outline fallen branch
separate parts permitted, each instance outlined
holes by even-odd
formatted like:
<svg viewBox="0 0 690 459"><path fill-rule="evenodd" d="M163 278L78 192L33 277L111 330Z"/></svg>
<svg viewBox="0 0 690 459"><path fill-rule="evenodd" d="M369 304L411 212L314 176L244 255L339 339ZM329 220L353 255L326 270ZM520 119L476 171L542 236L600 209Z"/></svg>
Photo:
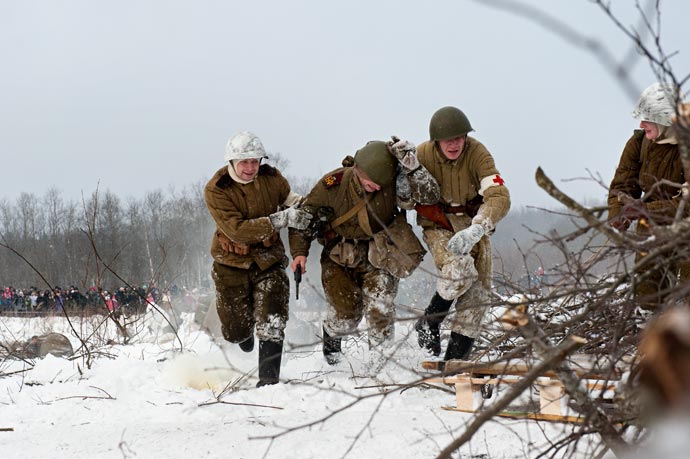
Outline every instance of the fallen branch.
<svg viewBox="0 0 690 459"><path fill-rule="evenodd" d="M198 405L199 407L212 405L219 404L224 404L242 406L248 406L255 407L268 408L281 410L285 409L282 407L267 405L247 403L235 402L230 402L219 400L209 402L205 402Z"/></svg>

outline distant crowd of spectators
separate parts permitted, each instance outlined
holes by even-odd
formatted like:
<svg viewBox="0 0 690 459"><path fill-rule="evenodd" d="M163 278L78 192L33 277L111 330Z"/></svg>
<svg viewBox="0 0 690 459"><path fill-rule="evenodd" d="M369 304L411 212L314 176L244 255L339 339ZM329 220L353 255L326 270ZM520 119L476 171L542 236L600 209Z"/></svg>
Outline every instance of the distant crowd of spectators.
<svg viewBox="0 0 690 459"><path fill-rule="evenodd" d="M5 312L61 312L65 310L72 312L78 312L86 310L101 310L105 308L112 312L122 310L133 313L138 313L146 310L147 301L153 303L158 303L162 297L161 291L155 287L149 287L145 284L137 287L120 287L115 290L100 290L94 286L82 293L77 286L71 286L67 289L63 289L57 286L52 290L48 289L43 290L33 287L26 289L16 289L11 286L3 288L0 297L0 313ZM178 293L177 286L172 286L167 293L174 295Z"/></svg>

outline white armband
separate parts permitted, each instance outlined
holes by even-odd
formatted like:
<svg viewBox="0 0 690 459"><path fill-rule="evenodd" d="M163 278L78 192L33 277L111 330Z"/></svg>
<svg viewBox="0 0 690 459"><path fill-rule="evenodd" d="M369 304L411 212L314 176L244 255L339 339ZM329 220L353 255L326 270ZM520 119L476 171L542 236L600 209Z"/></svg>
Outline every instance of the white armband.
<svg viewBox="0 0 690 459"><path fill-rule="evenodd" d="M499 174L495 174L482 178L480 182L480 188L478 193L483 196L486 189L495 186L502 186L504 183L504 181Z"/></svg>

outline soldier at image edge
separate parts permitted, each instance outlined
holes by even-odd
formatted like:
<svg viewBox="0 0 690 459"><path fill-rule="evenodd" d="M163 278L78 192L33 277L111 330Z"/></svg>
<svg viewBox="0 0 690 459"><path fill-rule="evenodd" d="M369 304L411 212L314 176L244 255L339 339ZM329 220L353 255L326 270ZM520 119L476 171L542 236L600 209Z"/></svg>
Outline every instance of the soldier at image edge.
<svg viewBox="0 0 690 459"><path fill-rule="evenodd" d="M640 121L639 130L635 130L623 149L616 171L609 188L608 203L608 219L611 226L621 232L625 232L633 221L637 221L636 234L646 238L650 236L652 228L659 225L668 225L673 222L682 197L681 186L686 180L673 120L679 95L677 88L670 84L654 83L643 91L632 115ZM668 290L677 279L686 282L690 279L690 261L686 258L668 257L665 266L652 269L645 267L643 278L637 278L635 292L639 306L650 311L656 309L665 299L663 292ZM639 252L635 255L635 264L639 262L646 254ZM686 217L690 214L687 209L682 216Z"/></svg>

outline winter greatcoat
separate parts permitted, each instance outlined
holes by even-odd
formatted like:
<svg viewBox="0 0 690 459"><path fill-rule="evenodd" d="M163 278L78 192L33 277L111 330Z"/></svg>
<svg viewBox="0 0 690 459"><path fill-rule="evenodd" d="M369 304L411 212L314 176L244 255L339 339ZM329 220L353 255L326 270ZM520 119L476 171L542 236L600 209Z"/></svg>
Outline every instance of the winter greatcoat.
<svg viewBox="0 0 690 459"><path fill-rule="evenodd" d="M640 199L644 192L644 201L649 212L649 217L653 223L660 224L670 223L673 219L680 200L680 188L658 183L663 180L681 184L686 181L678 145L669 143L659 144L645 138L644 130L636 130L627 142L610 186L608 201L609 211L609 219L613 219L619 215L625 202L618 196L622 193L633 199Z"/></svg>
<svg viewBox="0 0 690 459"><path fill-rule="evenodd" d="M304 200L303 208L333 208L333 214L331 222L346 214L364 197L370 200L363 210L325 234L319 234L319 242L325 246L321 255L322 283L329 306L324 328L330 335L352 333L366 313L370 328L369 335L370 343L379 343L393 336L394 302L398 287L399 279L385 270L374 267L368 258L368 251L372 235L362 227L370 226L372 234L382 231L384 226L390 224L399 212L396 181L372 193L365 192L351 164L351 158L346 158L344 167L335 170L324 176L314 187ZM438 185L423 167L405 177L409 183L412 201L433 204L438 198ZM290 249L293 257L309 255L309 249L314 236L307 231L290 231ZM335 257L336 252L343 256Z"/></svg>
<svg viewBox="0 0 690 459"><path fill-rule="evenodd" d="M686 182L678 144L669 143L657 143L646 138L643 130L635 130L631 138L627 141L610 187L608 199L609 221L619 218L626 201L642 198L647 211L646 224L637 224L636 233L645 236L649 236L649 226L669 224L673 221L681 198L681 193L679 188L660 183L663 180L679 184ZM687 281L690 277L690 260L673 261L675 257L669 257L669 261L663 269L655 270L644 269L645 279L638 279L636 286L636 293L641 306L652 309L664 300L661 292L670 286L669 275ZM643 258L644 254L638 253L635 258L636 262ZM686 211L685 216L690 214Z"/></svg>
<svg viewBox="0 0 690 459"><path fill-rule="evenodd" d="M231 179L226 166L216 172L206 186L204 195L208 209L216 224L217 230L212 239L211 252L214 262L212 275L216 286L217 294L216 304L224 337L228 341L238 343L252 337L255 324L259 340L282 340L288 315L289 283L285 270L287 263L284 247L268 216L279 210L279 206L285 202L290 192L290 185L277 169L263 164L254 180L244 185ZM248 246L246 255L223 250L219 238L219 231L234 243Z"/></svg>

